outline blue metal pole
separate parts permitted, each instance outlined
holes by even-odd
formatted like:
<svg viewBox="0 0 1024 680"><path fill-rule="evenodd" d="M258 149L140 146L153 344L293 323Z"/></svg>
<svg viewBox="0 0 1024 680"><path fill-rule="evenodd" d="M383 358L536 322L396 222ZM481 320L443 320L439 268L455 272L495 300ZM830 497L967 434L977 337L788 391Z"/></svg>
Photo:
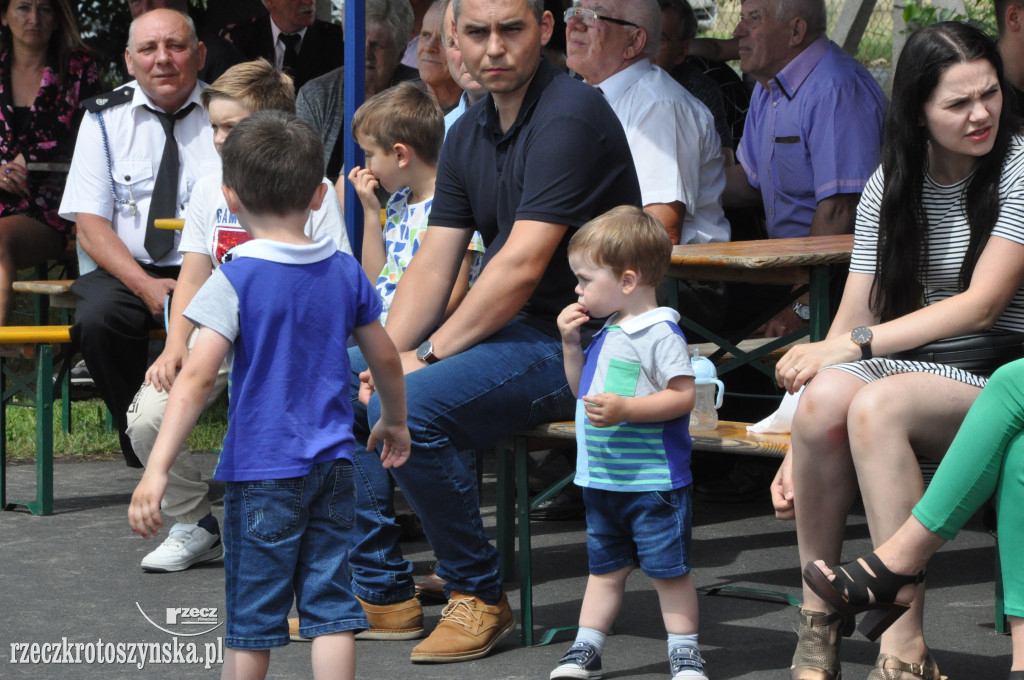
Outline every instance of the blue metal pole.
<svg viewBox="0 0 1024 680"><path fill-rule="evenodd" d="M344 85L344 121L341 133L344 139L343 176L353 167L363 165L364 159L362 151L351 137L351 122L355 112L365 99L365 2L358 0L350 0L345 3L344 24L345 28L344 63L345 74ZM363 214L361 204L351 184L345 181L344 188L345 221L349 239L356 258L361 260Z"/></svg>

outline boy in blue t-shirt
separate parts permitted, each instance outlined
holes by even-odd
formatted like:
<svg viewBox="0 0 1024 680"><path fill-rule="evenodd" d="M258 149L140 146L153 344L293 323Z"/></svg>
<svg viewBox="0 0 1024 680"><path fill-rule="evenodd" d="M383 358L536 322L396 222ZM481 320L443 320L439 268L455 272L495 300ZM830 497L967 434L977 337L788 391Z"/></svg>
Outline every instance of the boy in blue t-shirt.
<svg viewBox="0 0 1024 680"><path fill-rule="evenodd" d="M167 409L145 473L132 498L128 516L133 530L146 537L157 533L168 468L200 412L220 364L229 352L234 351L228 430L214 477L225 482L223 531L227 614L223 677L265 678L271 649L289 642L287 617L294 599L302 622L300 634L313 640L313 678L355 678L354 632L368 627L363 610L352 592L347 560L354 514L353 437L346 339L352 334L368 362L383 403L384 415L369 436L368 447L383 441L382 465L400 466L410 455L401 360L379 321L380 300L353 257L338 251L330 237L314 243L303 233L307 216L324 201L322 142L309 125L281 111L263 111L240 121L223 144L223 191L229 208L254 239L235 248L231 259L210 276L183 314L199 328L196 343L170 393Z"/></svg>
<svg viewBox="0 0 1024 680"><path fill-rule="evenodd" d="M444 136L444 116L433 95L405 81L375 95L362 104L352 118L352 136L364 151L366 167L354 167L347 177L360 199L364 213L362 264L370 280L374 282L385 306L380 320L384 324L400 278L418 249L425 234L434 193L437 165ZM484 248L482 237L475 232L465 255L445 313L446 318L458 305L481 270ZM376 194L379 188L393 193L387 204L385 225L382 231L380 219L381 204Z"/></svg>
<svg viewBox="0 0 1024 680"><path fill-rule="evenodd" d="M672 245L661 223L638 208L622 205L586 223L568 242L568 260L578 282L579 301L564 308L557 320L563 343L565 373L577 399L576 424L578 454L575 483L582 487L587 519L589 577L581 611L578 636L549 678L600 678L603 645L620 608L628 574L638 565L655 583L668 636L668 652L672 678L706 678L697 644L698 606L688 558L691 535L691 493L689 415L695 403L694 379L687 344L678 325L679 313L656 305L655 290L668 268ZM585 351L581 348L580 327L591 318L610 318Z"/></svg>

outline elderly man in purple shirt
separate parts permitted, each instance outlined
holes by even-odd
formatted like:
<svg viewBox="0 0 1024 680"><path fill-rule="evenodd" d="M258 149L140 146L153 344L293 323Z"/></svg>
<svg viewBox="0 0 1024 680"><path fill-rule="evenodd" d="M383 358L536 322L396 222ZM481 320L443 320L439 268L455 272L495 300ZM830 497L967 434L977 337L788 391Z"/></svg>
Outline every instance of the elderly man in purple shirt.
<svg viewBox="0 0 1024 680"><path fill-rule="evenodd" d="M878 164L886 102L881 90L864 67L825 36L826 13L824 0L744 0L734 36L738 39L741 70L757 80L738 153L739 164L728 169L726 193L722 197L729 206L763 202L770 238L852 233L856 207L862 188ZM808 301L802 298L767 323L764 334L779 337L800 327Z"/></svg>

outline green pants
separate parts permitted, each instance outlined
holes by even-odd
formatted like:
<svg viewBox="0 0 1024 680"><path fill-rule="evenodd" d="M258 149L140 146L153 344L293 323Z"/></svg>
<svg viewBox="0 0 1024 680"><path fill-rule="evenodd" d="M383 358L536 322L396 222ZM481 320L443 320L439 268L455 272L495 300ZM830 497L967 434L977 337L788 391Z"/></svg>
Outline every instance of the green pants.
<svg viewBox="0 0 1024 680"><path fill-rule="evenodd" d="M923 497L913 510L913 515L929 530L947 540L952 540L972 515L995 493L998 522L999 547L1005 598L1005 610L1008 615L1024 616L1024 572L1019 559L1024 549L1024 414L1024 359L1003 366L996 371L971 408Z"/></svg>

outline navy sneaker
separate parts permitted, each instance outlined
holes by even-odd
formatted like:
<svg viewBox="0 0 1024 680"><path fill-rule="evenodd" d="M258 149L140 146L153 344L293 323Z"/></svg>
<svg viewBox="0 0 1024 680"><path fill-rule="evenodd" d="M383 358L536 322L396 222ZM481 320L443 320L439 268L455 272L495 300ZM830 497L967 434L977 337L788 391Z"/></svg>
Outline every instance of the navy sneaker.
<svg viewBox="0 0 1024 680"><path fill-rule="evenodd" d="M686 679L707 680L704 668L704 661L697 650L691 647L681 646L673 649L669 655L671 680L682 680Z"/></svg>
<svg viewBox="0 0 1024 680"><path fill-rule="evenodd" d="M594 646L587 642L575 642L560 660L558 666L550 674L550 680L565 678L588 680L596 680L602 677L602 671L600 654Z"/></svg>

